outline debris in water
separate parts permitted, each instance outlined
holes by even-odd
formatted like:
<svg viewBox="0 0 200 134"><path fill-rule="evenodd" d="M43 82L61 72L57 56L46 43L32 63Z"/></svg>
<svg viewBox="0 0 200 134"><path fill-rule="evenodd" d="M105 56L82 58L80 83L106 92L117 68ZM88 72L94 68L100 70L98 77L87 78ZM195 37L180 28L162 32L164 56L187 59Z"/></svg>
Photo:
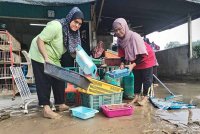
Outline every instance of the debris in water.
<svg viewBox="0 0 200 134"><path fill-rule="evenodd" d="M10 113L9 113L5 111L0 111L0 121L10 118Z"/></svg>

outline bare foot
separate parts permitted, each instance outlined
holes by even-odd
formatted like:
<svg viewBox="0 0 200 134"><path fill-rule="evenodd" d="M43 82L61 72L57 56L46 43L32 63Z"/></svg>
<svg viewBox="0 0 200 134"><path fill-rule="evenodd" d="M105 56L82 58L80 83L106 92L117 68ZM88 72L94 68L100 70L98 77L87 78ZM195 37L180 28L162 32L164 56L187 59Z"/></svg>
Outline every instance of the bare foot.
<svg viewBox="0 0 200 134"><path fill-rule="evenodd" d="M127 104L132 105L137 102L138 102L139 98L139 95L135 95L134 99L130 102Z"/></svg>
<svg viewBox="0 0 200 134"><path fill-rule="evenodd" d="M61 116L58 114L52 111L49 105L45 105L43 111L43 115L45 118L54 119L59 119Z"/></svg>
<svg viewBox="0 0 200 134"><path fill-rule="evenodd" d="M143 106L147 104L148 98L146 95L141 101L138 101L138 104L141 106Z"/></svg>
<svg viewBox="0 0 200 134"><path fill-rule="evenodd" d="M65 104L60 104L57 109L57 111L61 111L60 112L64 111L69 110L69 106L68 106Z"/></svg>

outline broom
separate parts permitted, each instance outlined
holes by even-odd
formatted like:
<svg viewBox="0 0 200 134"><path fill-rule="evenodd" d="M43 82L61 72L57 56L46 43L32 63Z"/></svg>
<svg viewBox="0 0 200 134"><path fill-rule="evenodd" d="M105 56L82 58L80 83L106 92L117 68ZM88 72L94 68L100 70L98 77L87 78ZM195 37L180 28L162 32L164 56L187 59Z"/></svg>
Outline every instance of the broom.
<svg viewBox="0 0 200 134"><path fill-rule="evenodd" d="M162 82L153 74L153 76L166 90L172 95L165 97L166 102L167 100L176 99L181 99L179 98L183 96L181 95L175 95L166 85Z"/></svg>

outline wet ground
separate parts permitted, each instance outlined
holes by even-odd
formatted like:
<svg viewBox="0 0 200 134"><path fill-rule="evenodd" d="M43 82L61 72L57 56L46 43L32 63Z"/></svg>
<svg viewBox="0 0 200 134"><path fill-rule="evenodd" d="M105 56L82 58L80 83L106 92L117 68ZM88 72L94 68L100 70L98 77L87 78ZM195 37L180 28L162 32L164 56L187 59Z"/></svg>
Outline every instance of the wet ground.
<svg viewBox="0 0 200 134"><path fill-rule="evenodd" d="M200 133L200 106L199 102L200 98L200 82L186 82L188 83L180 82L166 82L165 84L170 88L173 93L178 95L182 95L184 97L176 98L187 103L193 103L197 105L196 109L168 110L160 110L154 107L150 102L145 106L134 106L134 114L130 116L119 117L115 118L107 118L100 112L93 118L86 120L82 120L71 116L71 114L69 111L60 113L63 117L61 119L53 120L42 118L41 112L41 108L38 107L36 103L31 104L28 114L24 114L19 108L21 98L17 96L16 100L12 101L10 96L4 97L0 97L0 105L1 113L10 113L10 117L2 116L0 117L5 117L5 119L0 120L0 134L27 134L56 134L54 133L60 134L65 133L69 134L71 133L75 134L79 133L84 134L129 134L142 134L140 133L149 134L179 134L196 134ZM163 98L170 94L163 88L159 85L160 86L154 89L156 97Z"/></svg>

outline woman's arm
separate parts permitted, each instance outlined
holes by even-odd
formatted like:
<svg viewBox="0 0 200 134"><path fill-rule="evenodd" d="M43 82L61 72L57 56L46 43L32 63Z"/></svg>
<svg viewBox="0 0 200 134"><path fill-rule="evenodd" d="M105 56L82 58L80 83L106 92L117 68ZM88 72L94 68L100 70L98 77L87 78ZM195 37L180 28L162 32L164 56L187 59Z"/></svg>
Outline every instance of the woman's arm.
<svg viewBox="0 0 200 134"><path fill-rule="evenodd" d="M47 23L46 27L44 27L44 28L40 34L39 34L36 42L39 50L43 57L45 61L46 62L50 62L47 52L45 45L48 45L44 43L49 42L51 42L59 33L59 32L62 28L61 24L59 23L61 22L55 21L51 21Z"/></svg>
<svg viewBox="0 0 200 134"><path fill-rule="evenodd" d="M49 62L49 60L45 46L45 45L44 41L41 40L39 36L37 39L37 42L38 48L43 57L45 61L45 62Z"/></svg>
<svg viewBox="0 0 200 134"><path fill-rule="evenodd" d="M118 47L118 56L120 57L121 63L120 65L120 69L123 69L125 66L125 53L123 49L119 46Z"/></svg>
<svg viewBox="0 0 200 134"><path fill-rule="evenodd" d="M143 59L145 55L143 54L139 54L138 56L137 54L135 61L133 61L137 64L135 65L142 63L143 61Z"/></svg>
<svg viewBox="0 0 200 134"><path fill-rule="evenodd" d="M144 54L140 54L138 55L137 55L135 60L134 61L134 62L129 65L128 66L130 71L132 71L135 66L142 63L143 61L143 59L145 55Z"/></svg>

